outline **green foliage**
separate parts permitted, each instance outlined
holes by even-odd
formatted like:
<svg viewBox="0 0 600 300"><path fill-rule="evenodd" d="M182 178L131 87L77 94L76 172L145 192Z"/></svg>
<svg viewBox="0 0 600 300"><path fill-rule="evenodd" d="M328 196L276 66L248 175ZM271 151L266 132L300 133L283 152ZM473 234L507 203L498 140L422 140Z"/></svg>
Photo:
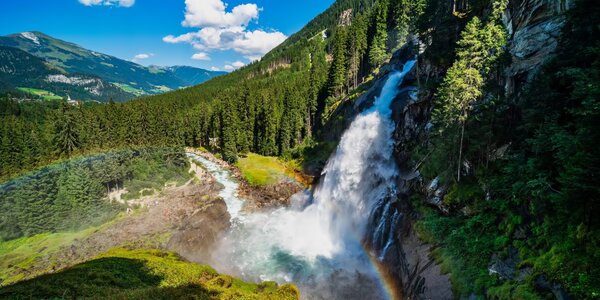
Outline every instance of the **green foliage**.
<svg viewBox="0 0 600 300"><path fill-rule="evenodd" d="M224 275L220 275L210 267L182 261L175 253L156 250L131 250L116 248L91 260L53 274L45 275L10 286L0 288L0 297L7 299L40 298L83 298L106 299L258 299L299 299L299 293L296 287L289 285L278 286L273 283L252 284Z"/></svg>
<svg viewBox="0 0 600 300"><path fill-rule="evenodd" d="M429 240L441 246L437 254L449 272L458 294L464 296L474 293L497 299L537 299L552 296L550 291L536 284L536 279L543 275L552 285L559 284L575 299L596 299L600 294L600 273L596 267L600 258L600 224L598 220L600 192L598 178L600 154L597 146L600 141L598 122L598 100L600 96L600 45L598 41L600 11L592 0L579 0L569 13L556 56L540 70L524 91L513 99L504 99L499 88L484 81L497 78L492 60L500 61L500 52L497 44L501 31L494 13L480 22L473 18L466 27L458 44L456 61L450 69L438 91L438 96L444 96L435 116L438 125L446 134L429 137L434 150L420 149L421 155L433 153L423 166L424 174L444 174L452 162L444 152L459 152L439 150L451 140L453 149L459 139L458 128L461 120L466 128L465 136L464 160L469 162L471 171L460 183L445 180L450 189L444 202L453 206L450 216L437 214L423 207L424 218L417 225ZM516 269L531 268L523 277L504 280L488 275L487 268L492 254L504 254L509 246L518 250L519 262ZM469 66L479 73L484 83L480 85L464 83ZM503 3L498 3L491 11L500 11ZM456 91L469 91L465 86L472 88L474 92L464 93Z"/></svg>
<svg viewBox="0 0 600 300"><path fill-rule="evenodd" d="M387 51L388 35L387 24L388 18L389 0L380 0L375 3L374 12L371 17L371 35L372 39L370 43L369 54L369 64L374 68L378 68L384 63L388 56Z"/></svg>
<svg viewBox="0 0 600 300"><path fill-rule="evenodd" d="M347 31L345 27L338 27L334 38L333 47L333 61L331 65L331 69L329 73L329 95L335 97L340 96L345 85L347 80L346 59L346 53Z"/></svg>
<svg viewBox="0 0 600 300"><path fill-rule="evenodd" d="M179 179L180 183L188 179L188 163L182 150L166 149L149 150L126 151L86 157L52 165L22 177L7 182L0 186L0 240L8 240L36 235L42 233L75 230L101 224L115 217L121 208L116 204L109 203L105 198L108 192L114 188L132 186L130 191L135 196L140 189L152 187L161 188L166 182Z"/></svg>

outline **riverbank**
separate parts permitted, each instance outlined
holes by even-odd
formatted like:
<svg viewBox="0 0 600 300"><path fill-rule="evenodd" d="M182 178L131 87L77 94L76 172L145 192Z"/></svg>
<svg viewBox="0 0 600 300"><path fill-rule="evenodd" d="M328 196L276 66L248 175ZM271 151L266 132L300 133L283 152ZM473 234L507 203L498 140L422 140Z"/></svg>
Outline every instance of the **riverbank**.
<svg viewBox="0 0 600 300"><path fill-rule="evenodd" d="M232 165L220 159L211 153L192 148L186 148L186 152L201 156L206 159L231 173L231 177L235 179L239 184L238 191L239 197L245 199L243 210L249 212L253 212L268 209L273 209L281 207L287 207L291 204L290 200L292 196L310 187L310 177L302 174L298 171L285 166L281 163L272 161L276 158L263 157L257 158L259 155L251 154L253 159L257 159L262 162L268 160L271 162L265 166L262 166L263 170L256 170L255 164L246 161L245 166L249 169L253 169L250 173L255 174L260 173L264 180L257 181L262 184L253 184L248 180L248 175L243 172L238 165ZM269 165L275 164L278 166L269 168ZM268 181L263 177L269 177Z"/></svg>

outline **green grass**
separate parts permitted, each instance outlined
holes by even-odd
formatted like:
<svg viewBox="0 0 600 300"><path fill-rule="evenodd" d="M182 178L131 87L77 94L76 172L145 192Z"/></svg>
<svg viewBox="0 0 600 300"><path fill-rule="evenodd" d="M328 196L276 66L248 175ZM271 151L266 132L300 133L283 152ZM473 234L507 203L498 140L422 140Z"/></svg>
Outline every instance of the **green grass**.
<svg viewBox="0 0 600 300"><path fill-rule="evenodd" d="M47 91L39 89L29 88L19 87L18 90L27 93L43 98L45 100L61 100L64 98L62 97L54 94L54 93Z"/></svg>
<svg viewBox="0 0 600 300"><path fill-rule="evenodd" d="M98 227L91 227L84 230L73 232L49 233L44 233L29 237L25 237L0 243L0 281L4 285L12 283L23 279L24 273L20 271L18 275L11 275L12 272L18 269L29 269L35 265L37 259L58 251L61 247L71 245L77 239L81 239L113 223L114 220Z"/></svg>
<svg viewBox="0 0 600 300"><path fill-rule="evenodd" d="M163 85L164 86L154 86L154 87L151 91L154 93L164 93L168 92L173 90L172 89L168 87Z"/></svg>
<svg viewBox="0 0 600 300"><path fill-rule="evenodd" d="M144 91L140 89L135 88L130 85L122 83L120 83L112 82L112 84L116 86L122 90L128 93L135 94L133 95L140 96L146 95L148 94Z"/></svg>
<svg viewBox="0 0 600 300"><path fill-rule="evenodd" d="M271 281L260 284L247 283L229 276L219 274L209 266L185 262L175 253L156 250L130 250L122 248L116 248L89 261L53 274L49 274L0 289L0 299L28 299L33 298L54 299L63 298L94 299L299 299L299 293L296 287L292 285L279 286Z"/></svg>
<svg viewBox="0 0 600 300"><path fill-rule="evenodd" d="M265 185L274 184L286 178L295 178L294 166L282 161L275 157L270 157L262 156L257 154L249 153L247 157L239 158L236 164L245 179L252 185L258 186Z"/></svg>

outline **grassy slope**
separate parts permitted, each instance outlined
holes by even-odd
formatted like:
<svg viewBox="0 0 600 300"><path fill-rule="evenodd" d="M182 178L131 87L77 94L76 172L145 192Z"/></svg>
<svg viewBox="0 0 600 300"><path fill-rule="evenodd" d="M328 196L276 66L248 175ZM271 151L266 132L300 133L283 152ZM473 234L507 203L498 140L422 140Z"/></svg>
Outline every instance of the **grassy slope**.
<svg viewBox="0 0 600 300"><path fill-rule="evenodd" d="M18 90L37 96L41 97L45 100L61 100L64 99L60 96L58 96L51 92L45 90L30 88L19 87Z"/></svg>
<svg viewBox="0 0 600 300"><path fill-rule="evenodd" d="M270 281L260 284L247 283L225 275L220 275L213 269L207 266L186 262L180 259L175 253L156 250L131 250L116 248L92 260L54 274L45 275L37 278L0 289L0 298L13 299L44 298L82 298L105 299L261 299L297 299L299 295L297 288L291 285L278 286Z"/></svg>
<svg viewBox="0 0 600 300"><path fill-rule="evenodd" d="M23 279L24 273L10 274L17 269L29 269L35 265L37 259L56 252L62 247L70 246L76 239L82 239L91 234L116 222L118 218L114 220L98 227L92 227L84 230L71 232L49 233L44 233L29 237L25 237L14 240L4 242L0 242L0 283L5 285L19 281ZM43 273L49 270L39 270Z"/></svg>

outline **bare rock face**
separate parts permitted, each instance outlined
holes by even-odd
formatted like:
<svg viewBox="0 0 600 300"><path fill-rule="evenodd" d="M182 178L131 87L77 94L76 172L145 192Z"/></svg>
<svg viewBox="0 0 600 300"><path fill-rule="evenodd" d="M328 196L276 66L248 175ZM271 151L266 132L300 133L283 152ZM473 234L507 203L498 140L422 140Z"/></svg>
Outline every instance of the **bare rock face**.
<svg viewBox="0 0 600 300"><path fill-rule="evenodd" d="M167 244L167 248L177 252L187 259L198 262L207 262L215 244L219 241L221 236L230 226L230 216L227 210L227 206L224 200L220 198L215 198L204 203L204 205L195 211L181 222L178 229L172 236Z"/></svg>
<svg viewBox="0 0 600 300"><path fill-rule="evenodd" d="M301 192L304 188L297 182L290 180L283 180L275 184L255 187L245 183L240 186L240 196L248 200L244 208L247 211L256 211L264 209L270 209L289 206L292 195Z"/></svg>
<svg viewBox="0 0 600 300"><path fill-rule="evenodd" d="M565 21L563 13L571 7L571 0L512 0L504 14L503 21L509 34L510 43L508 49L512 57L512 64L506 71L508 79L506 89L509 94L515 91L515 85L519 86L522 81L528 81L535 72L546 60L552 56L558 44L558 39Z"/></svg>

